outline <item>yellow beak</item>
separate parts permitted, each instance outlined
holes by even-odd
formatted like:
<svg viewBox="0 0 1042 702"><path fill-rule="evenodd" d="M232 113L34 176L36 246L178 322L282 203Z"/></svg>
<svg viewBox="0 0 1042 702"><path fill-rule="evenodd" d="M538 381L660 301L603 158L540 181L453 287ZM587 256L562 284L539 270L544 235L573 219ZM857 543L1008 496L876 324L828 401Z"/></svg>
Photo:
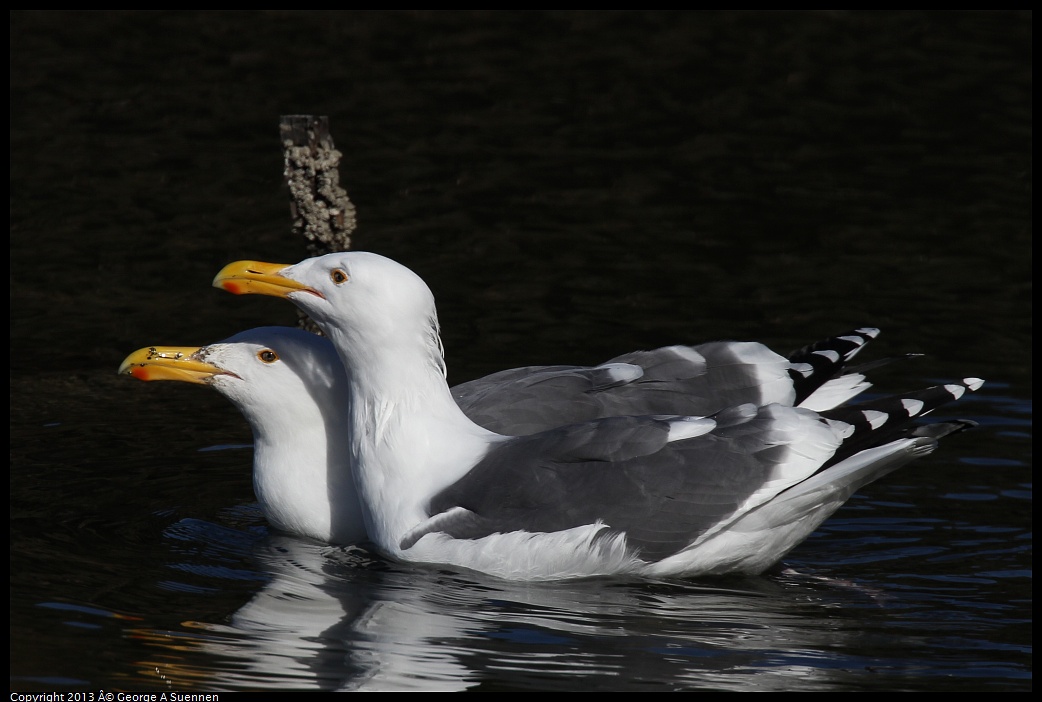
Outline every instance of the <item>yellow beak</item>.
<svg viewBox="0 0 1042 702"><path fill-rule="evenodd" d="M233 375L211 364L196 360L195 355L201 347L146 347L138 350L127 356L119 368L118 374L127 374L144 381L170 380L201 384L205 383L216 375Z"/></svg>
<svg viewBox="0 0 1042 702"><path fill-rule="evenodd" d="M316 294L318 293L305 285L281 275L281 271L291 264L267 263L247 260L230 263L219 272L213 282L214 286L238 295L247 294L258 294L279 297L285 297L290 293L297 291L308 291Z"/></svg>

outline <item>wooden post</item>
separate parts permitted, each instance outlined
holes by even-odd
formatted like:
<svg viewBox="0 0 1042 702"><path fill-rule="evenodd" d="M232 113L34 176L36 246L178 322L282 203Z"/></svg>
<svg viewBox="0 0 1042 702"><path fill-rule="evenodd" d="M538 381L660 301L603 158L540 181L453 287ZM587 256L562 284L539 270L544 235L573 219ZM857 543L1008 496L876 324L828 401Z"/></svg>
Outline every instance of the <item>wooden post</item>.
<svg viewBox="0 0 1042 702"><path fill-rule="evenodd" d="M335 147L329 131L328 116L286 115L280 117L280 135L284 156L284 175L291 197L290 209L294 236L303 237L308 254L314 256L350 249L351 236L357 225L355 208L344 189L340 187L338 166L342 155ZM299 327L321 334L320 329L301 311Z"/></svg>
<svg viewBox="0 0 1042 702"><path fill-rule="evenodd" d="M291 214L294 233L305 237L308 253L313 256L350 249L351 236L357 225L355 208L344 189L340 187L338 166L342 155L335 147L329 132L328 116L289 115L280 117L280 135L284 153L285 166L284 175L291 195Z"/></svg>

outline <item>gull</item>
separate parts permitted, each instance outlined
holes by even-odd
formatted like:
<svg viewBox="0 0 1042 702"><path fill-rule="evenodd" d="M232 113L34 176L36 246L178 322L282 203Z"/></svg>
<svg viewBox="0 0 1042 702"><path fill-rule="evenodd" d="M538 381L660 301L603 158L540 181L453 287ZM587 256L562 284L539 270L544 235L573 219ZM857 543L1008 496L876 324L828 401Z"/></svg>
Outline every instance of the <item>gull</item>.
<svg viewBox="0 0 1042 702"><path fill-rule="evenodd" d="M967 421L912 423L939 406L981 386L981 379L971 378L907 394L819 412L779 402L738 402L709 414L627 413L574 422L526 435L509 435L480 426L465 415L449 389L433 293L417 274L388 258L365 252L345 252L308 259L294 265L239 261L223 268L213 284L235 293L255 293L287 298L311 317L334 344L346 372L349 457L368 538L383 555L403 561L454 565L513 580L543 580L611 575L680 576L763 572L784 557L860 487L933 450L942 437L973 425Z"/></svg>
<svg viewBox="0 0 1042 702"><path fill-rule="evenodd" d="M253 490L270 524L277 530L343 546L364 543L366 535L350 465L347 401L349 390L342 363L329 339L295 328L274 326L252 329L207 346L149 346L135 351L122 362L118 372L143 381L175 381L209 385L234 404L248 422L254 437ZM712 411L735 400L823 403L845 399L869 386L860 372L833 377L877 332L861 328L806 346L785 359L760 344L748 342L714 342L693 347L677 346L625 354L598 366L543 366L506 370L453 387L453 398L469 418L488 429L513 435L523 435L602 416L622 408L643 412Z"/></svg>
<svg viewBox="0 0 1042 702"><path fill-rule="evenodd" d="M145 381L168 380L209 385L232 403L246 419L254 437L253 491L268 522L277 530L325 542L352 546L366 541L366 534L350 464L349 445L344 436L350 419L345 401L348 390L344 369L332 344L325 338L293 327L262 327L242 332L222 341L201 347L179 346L150 346L131 353L122 363L118 372Z"/></svg>

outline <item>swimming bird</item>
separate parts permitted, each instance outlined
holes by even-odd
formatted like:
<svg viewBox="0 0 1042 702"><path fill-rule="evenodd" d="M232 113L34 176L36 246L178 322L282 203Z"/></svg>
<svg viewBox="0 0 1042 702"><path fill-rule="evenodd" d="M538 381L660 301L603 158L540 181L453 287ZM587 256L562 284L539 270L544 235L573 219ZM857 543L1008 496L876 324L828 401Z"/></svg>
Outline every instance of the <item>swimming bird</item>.
<svg viewBox="0 0 1042 702"><path fill-rule="evenodd" d="M294 266L240 262L224 268L214 283L234 292L260 292L289 298L315 320L333 340L348 372L351 455L369 536L389 556L406 560L451 563L514 579L545 579L624 572L663 575L763 571L809 534L858 487L935 448L938 438L968 426L964 421L911 428L907 422L981 384L977 378L866 406L820 414L779 404L740 404L711 416L621 416L574 424L520 438L494 433L467 420L448 389L433 296L420 278L403 266L373 254L354 252L310 259Z"/></svg>
<svg viewBox="0 0 1042 702"><path fill-rule="evenodd" d="M124 360L118 371L144 381L169 380L209 385L232 402L246 418L254 436L253 482L255 495L270 524L279 530L326 542L350 545L365 542L366 534L351 470L347 379L335 348L327 338L290 327L262 327L203 347L153 346L137 350ZM627 354L595 367L569 366L531 367L508 370L455 386L453 396L466 415L478 424L501 433L522 435L629 410L640 413L711 412L735 401L828 402L868 387L862 373L832 377L878 330L862 328L807 346L786 359L757 343L715 342L693 347L679 346Z"/></svg>
<svg viewBox="0 0 1042 702"><path fill-rule="evenodd" d="M781 404L741 403L708 416L650 415L603 417L523 436L498 434L467 419L449 390L433 294L416 273L386 257L364 252L345 252L308 259L294 265L239 261L223 268L213 284L235 293L257 293L287 298L312 318L332 341L344 365L348 387L350 457L369 538L386 556L406 561L452 564L508 579L541 580L614 574L665 576L764 572L806 537L860 487L933 450L940 438L973 425L965 420L914 426L911 421L983 384L977 377L865 404L817 412Z"/></svg>
<svg viewBox="0 0 1042 702"><path fill-rule="evenodd" d="M249 423L254 439L253 476L254 493L268 522L278 530L326 542L351 545L366 541L366 533L350 463L350 448L345 435L350 419L346 402L349 384L333 344L323 337L292 327L264 327L245 331L220 342L201 347L155 346L136 350L123 361L118 371L144 381L169 380L209 385L234 404Z"/></svg>

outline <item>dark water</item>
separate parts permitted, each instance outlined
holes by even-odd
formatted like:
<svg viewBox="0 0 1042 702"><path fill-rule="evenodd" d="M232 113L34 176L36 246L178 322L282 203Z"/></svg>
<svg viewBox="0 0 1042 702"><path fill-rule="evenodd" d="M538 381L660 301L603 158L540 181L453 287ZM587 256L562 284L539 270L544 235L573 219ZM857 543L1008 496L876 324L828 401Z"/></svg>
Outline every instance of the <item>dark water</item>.
<svg viewBox="0 0 1042 702"><path fill-rule="evenodd" d="M11 689L29 691L303 689L1025 691L1031 689L1031 13L379 13L13 12L11 18ZM976 374L989 383L949 412L982 425L946 441L941 450L864 490L785 560L788 570L756 578L668 582L598 581L535 586L506 583L450 570L413 568L269 533L251 498L249 429L232 407L207 389L115 377L121 358L142 345L209 343L255 325L295 322L290 306L266 298L235 298L208 287L219 267L240 258L292 262L304 257L303 244L291 238L277 129L279 114L328 114L361 224L353 246L395 257L424 275L437 295L453 383L517 364L598 362L632 349L721 338L759 339L784 352L856 324L885 330L868 355L924 352L927 357L876 374L880 393Z"/></svg>

